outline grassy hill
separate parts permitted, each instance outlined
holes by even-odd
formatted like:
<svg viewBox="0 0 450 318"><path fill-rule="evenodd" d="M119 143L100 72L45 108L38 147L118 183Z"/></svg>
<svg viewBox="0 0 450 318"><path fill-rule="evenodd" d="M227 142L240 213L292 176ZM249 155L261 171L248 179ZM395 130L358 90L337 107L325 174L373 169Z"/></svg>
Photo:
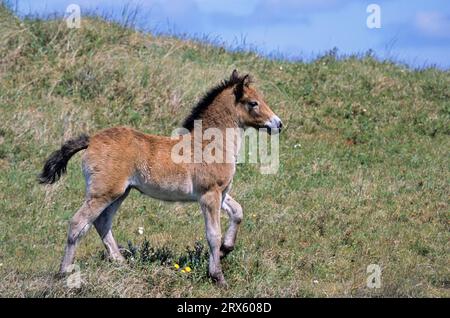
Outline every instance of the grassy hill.
<svg viewBox="0 0 450 318"><path fill-rule="evenodd" d="M264 59L252 53L230 53L222 48L195 42L143 34L100 19L83 19L81 29L68 29L63 21L19 20L0 6L0 296L122 296L141 297L180 296L282 296L297 297L336 296L450 296L449 219L450 73L433 68L414 70L388 62L379 62L370 55L340 59L332 52L309 63L294 63ZM236 249L222 264L230 289L217 289L206 276L206 259L202 256L197 257L190 274L177 271L171 265L198 241L205 245L203 219L196 204L167 204L132 192L114 221L115 236L126 247L128 241L138 250L127 266L120 267L103 260L103 247L94 230L80 244L76 260L81 267L83 283L81 289L68 289L63 281L54 278L63 252L68 220L81 204L84 192L79 153L69 164L67 176L54 185L44 187L37 184L36 177L46 157L65 140L78 134L116 125L127 125L154 134L170 134L204 92L229 74L235 68L254 75L270 106L282 119L286 127L280 137L280 169L277 175L261 175L257 165L243 164L238 167L232 194L243 206L245 215ZM382 269L382 288L368 290L366 269L369 264L379 264ZM142 235L137 232L139 227L145 228Z"/></svg>

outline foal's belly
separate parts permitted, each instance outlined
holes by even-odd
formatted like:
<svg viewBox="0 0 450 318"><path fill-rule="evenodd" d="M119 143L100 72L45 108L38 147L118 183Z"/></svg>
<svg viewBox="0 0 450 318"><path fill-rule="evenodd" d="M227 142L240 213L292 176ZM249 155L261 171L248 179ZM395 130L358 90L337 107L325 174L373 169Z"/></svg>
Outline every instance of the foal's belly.
<svg viewBox="0 0 450 318"><path fill-rule="evenodd" d="M167 201L196 201L197 197L193 190L193 186L191 180L185 180L182 182L175 182L157 183L150 180L144 180L141 178L135 178L131 183L131 185L142 193L156 199Z"/></svg>

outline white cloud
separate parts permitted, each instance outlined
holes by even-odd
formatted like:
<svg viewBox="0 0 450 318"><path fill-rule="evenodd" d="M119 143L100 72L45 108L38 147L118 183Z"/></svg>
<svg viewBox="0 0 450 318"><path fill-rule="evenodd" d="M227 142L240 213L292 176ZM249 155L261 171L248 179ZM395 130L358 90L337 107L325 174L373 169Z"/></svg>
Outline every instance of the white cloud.
<svg viewBox="0 0 450 318"><path fill-rule="evenodd" d="M431 37L442 38L450 38L450 18L439 12L435 11L428 12L421 12L417 13L415 21L415 26L423 35Z"/></svg>

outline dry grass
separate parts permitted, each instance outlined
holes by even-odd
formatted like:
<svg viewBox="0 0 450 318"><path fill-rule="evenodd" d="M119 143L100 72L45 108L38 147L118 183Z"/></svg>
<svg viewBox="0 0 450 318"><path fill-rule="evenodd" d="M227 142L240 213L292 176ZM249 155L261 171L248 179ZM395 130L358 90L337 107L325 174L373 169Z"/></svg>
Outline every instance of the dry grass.
<svg viewBox="0 0 450 318"><path fill-rule="evenodd" d="M2 7L0 13L0 295L10 297L131 297L272 296L279 297L356 296L449 297L449 156L450 73L434 69L413 70L387 62L379 62L371 57L337 59L332 52L311 63L292 63L268 60L251 53L230 53L218 47L174 38L144 35L98 19L83 19L81 29L68 30L61 21L19 21ZM185 275L166 264L133 262L123 267L117 267L102 259L102 243L92 231L81 244L77 259L82 271L82 289L69 289L63 281L54 278L63 250L68 220L81 203L84 187L78 155L70 162L67 176L53 187L41 187L36 182L36 176L48 154L69 137L115 125L128 125L150 133L169 134L181 121L202 92L229 74L234 67L254 74L269 103L287 125L281 137L280 169L277 175L262 176L255 165L243 164L238 169L232 194L243 205L245 215L236 250L224 262L225 275L231 287L227 290L216 289L206 277L204 262ZM132 192L113 224L118 241L125 246L129 240L140 247L145 238L155 247L165 247L178 255L197 240L204 241L203 221L196 205L165 204ZM382 266L382 289L366 288L366 267L373 263ZM137 234L138 227L144 227L144 235Z"/></svg>

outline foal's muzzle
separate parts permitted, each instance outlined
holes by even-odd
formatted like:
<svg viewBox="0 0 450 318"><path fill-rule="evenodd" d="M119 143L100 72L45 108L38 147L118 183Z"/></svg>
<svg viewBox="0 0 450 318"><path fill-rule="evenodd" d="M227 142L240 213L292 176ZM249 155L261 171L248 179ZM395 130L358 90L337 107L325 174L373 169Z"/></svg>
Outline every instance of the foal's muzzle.
<svg viewBox="0 0 450 318"><path fill-rule="evenodd" d="M281 120L278 116L274 115L264 124L264 128L267 128L269 134L276 134L280 132L283 126L283 124Z"/></svg>

